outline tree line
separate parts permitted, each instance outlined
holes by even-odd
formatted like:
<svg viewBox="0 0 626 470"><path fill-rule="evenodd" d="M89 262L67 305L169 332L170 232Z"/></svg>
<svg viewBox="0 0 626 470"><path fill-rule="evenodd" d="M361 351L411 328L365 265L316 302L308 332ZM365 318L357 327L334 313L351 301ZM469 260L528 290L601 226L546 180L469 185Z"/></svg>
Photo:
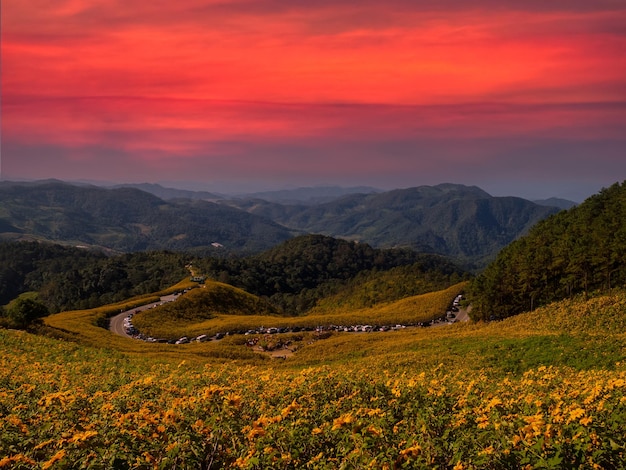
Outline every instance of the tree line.
<svg viewBox="0 0 626 470"><path fill-rule="evenodd" d="M385 296L378 296L378 301L391 301L408 296L446 288L468 276L461 268L442 256L419 253L409 249L376 249L367 244L354 242L321 235L304 235L287 241L259 255L240 258L205 258L199 261L202 271L218 281L233 285L253 294L266 298L275 306L288 315L297 315L306 313L322 299L346 291L369 287L376 289L376 279L386 284ZM403 271L396 271L393 282L388 277L383 281L383 274L395 268ZM364 296L363 306L367 306L368 291L355 294Z"/></svg>
<svg viewBox="0 0 626 470"><path fill-rule="evenodd" d="M616 183L588 199L578 206L556 214L534 226L528 234L504 248L497 257L470 285L473 306L474 319L499 319L534 309L539 306L578 294L588 295L594 291L607 291L617 286L623 286L626 281L626 184Z"/></svg>
<svg viewBox="0 0 626 470"><path fill-rule="evenodd" d="M96 251L47 243L31 242L0 242L0 305L5 305L4 318L11 312L10 303L28 292L30 301L37 302L46 309L36 310L38 315L74 309L91 308L163 289L176 283L189 274L186 266L192 262L195 271L215 280L233 285L262 298L285 315L303 314L323 299L342 291L351 292L362 290L376 290L376 282L385 284L384 294L374 295L370 292L357 292L365 306L372 301L389 301L447 287L466 276L462 270L446 259L438 256L420 254L407 249L375 249L366 244L355 243L318 235L306 235L289 240L259 255L243 257L204 257L184 252L156 251L111 255Z"/></svg>

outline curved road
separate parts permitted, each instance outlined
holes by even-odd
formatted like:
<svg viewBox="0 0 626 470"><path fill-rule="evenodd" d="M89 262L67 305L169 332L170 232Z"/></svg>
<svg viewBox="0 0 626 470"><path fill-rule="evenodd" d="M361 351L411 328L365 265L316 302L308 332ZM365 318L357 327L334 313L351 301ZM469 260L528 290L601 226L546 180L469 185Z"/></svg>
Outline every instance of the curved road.
<svg viewBox="0 0 626 470"><path fill-rule="evenodd" d="M465 322L469 321L469 313L471 310L472 306L470 305L466 308L461 308L457 314L456 317L456 322Z"/></svg>
<svg viewBox="0 0 626 470"><path fill-rule="evenodd" d="M169 302L177 299L180 294L173 294L160 297L160 301L156 303L152 303L134 308L120 313L110 318L109 330L118 335L129 338L133 337L127 333L124 326L124 319L133 313L149 309L167 302Z"/></svg>
<svg viewBox="0 0 626 470"><path fill-rule="evenodd" d="M110 318L109 330L114 333L121 336L133 339L133 336L128 334L123 321L128 317L137 312L143 311L175 300L181 295L179 294L173 294L160 297L160 302L152 303L137 307L120 313ZM469 313L472 307L470 304L467 308L460 308L455 317L452 321L438 321L432 324L432 326L441 326L459 322L465 322L469 321Z"/></svg>

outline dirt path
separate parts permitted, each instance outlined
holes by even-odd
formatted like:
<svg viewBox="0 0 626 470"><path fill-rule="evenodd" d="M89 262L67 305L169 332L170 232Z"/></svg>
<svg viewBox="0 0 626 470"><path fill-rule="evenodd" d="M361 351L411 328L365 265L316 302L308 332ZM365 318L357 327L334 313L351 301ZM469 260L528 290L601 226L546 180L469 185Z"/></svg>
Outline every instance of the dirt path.
<svg viewBox="0 0 626 470"><path fill-rule="evenodd" d="M271 357L275 359L285 359L290 357L294 355L293 351L287 348L283 348L270 351L265 351L259 346L254 346L253 351L260 354L264 354Z"/></svg>
<svg viewBox="0 0 626 470"><path fill-rule="evenodd" d="M469 312L471 311L472 307L470 304L466 309L460 309L458 313L456 315L456 321L459 322L465 322L469 321Z"/></svg>

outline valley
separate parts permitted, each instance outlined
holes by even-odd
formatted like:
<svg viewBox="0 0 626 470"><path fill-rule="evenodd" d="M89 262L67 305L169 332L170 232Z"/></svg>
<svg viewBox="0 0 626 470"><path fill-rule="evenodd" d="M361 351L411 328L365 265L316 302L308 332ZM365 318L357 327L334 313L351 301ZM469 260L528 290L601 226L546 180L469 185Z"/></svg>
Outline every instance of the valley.
<svg viewBox="0 0 626 470"><path fill-rule="evenodd" d="M0 468L97 468L142 469L383 468L502 469L535 468L623 468L626 457L626 280L623 213L626 209L625 185L617 184L575 207L548 217L499 251L490 265L476 273L438 254L418 252L406 247L384 248L318 234L293 235L262 252L223 256L159 250L118 253L16 240L0 243L0 294L3 299L0 322Z"/></svg>
<svg viewBox="0 0 626 470"><path fill-rule="evenodd" d="M406 324L378 324L372 325L366 324L339 325L329 324L326 318L316 318L318 326L282 325L271 327L256 326L245 331L241 330L219 331L211 336L203 333L197 336L174 338L155 338L144 334L137 330L133 324L135 316L147 310L155 309L169 302L174 302L180 297L181 293L169 294L171 295L160 296L158 302L139 306L112 316L109 320L109 330L119 336L155 343L184 344L194 342L219 341L226 336L241 335L249 336L253 340L258 341L259 336L267 336L304 332L314 332L319 336L329 332L372 333L378 332L395 331L407 328L423 328L450 325L457 322L469 322L469 312L472 306L458 308L458 299L462 297L459 293L446 312L429 312L434 317L425 321L413 322ZM271 323L280 322L281 319L271 318L265 318L264 323ZM303 320L303 325L312 325L310 317ZM206 287L201 284L199 288ZM423 314L418 318L424 318Z"/></svg>

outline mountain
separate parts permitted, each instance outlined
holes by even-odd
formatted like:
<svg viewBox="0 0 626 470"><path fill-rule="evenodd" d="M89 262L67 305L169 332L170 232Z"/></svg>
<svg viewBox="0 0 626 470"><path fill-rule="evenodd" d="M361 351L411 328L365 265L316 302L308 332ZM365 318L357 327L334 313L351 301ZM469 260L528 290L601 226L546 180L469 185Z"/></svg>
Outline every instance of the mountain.
<svg viewBox="0 0 626 470"><path fill-rule="evenodd" d="M375 188L364 186L354 187L322 186L316 187L305 187L301 188L261 192L242 194L237 196L238 199L261 199L265 201L283 204L298 204L313 205L331 201L350 194L363 194L378 193L382 191Z"/></svg>
<svg viewBox="0 0 626 470"><path fill-rule="evenodd" d="M364 306L373 301L390 301L409 296L446 288L465 278L466 273L446 258L435 255L418 253L407 249L376 249L364 243L358 243L320 235L304 235L293 238L257 255L241 258L207 258L195 261L194 266L209 277L238 287L252 294L270 299L273 304L290 314L300 314L307 311L323 298L331 295L342 294L343 303L348 296L354 304L356 296L361 297ZM366 286L382 292L365 292Z"/></svg>
<svg viewBox="0 0 626 470"><path fill-rule="evenodd" d="M235 208L200 200L182 199L168 202L144 191L133 188L108 189L94 186L79 186L53 181L28 183L0 182L0 239L39 239L78 245L97 246L120 252L161 249L178 250L189 250L215 252L217 247L221 252L259 252L291 237L289 230L270 220Z"/></svg>
<svg viewBox="0 0 626 470"><path fill-rule="evenodd" d="M626 223L626 184L616 184L589 198L579 205L567 211L563 211L539 223L526 235L503 249L492 263L476 278L471 287L476 319L483 319L508 317L580 293L587 295L595 291L609 291L616 286L622 286L626 281Z"/></svg>
<svg viewBox="0 0 626 470"><path fill-rule="evenodd" d="M558 198L548 198L550 199L536 200L532 200L537 204L545 206L553 207L557 207L561 209L566 210L576 206L578 203L569 200Z"/></svg>
<svg viewBox="0 0 626 470"><path fill-rule="evenodd" d="M174 188L152 183L126 183L104 186L111 188L136 188L154 195L165 200L179 199L183 198L188 199L214 201L228 199L257 199L284 204L298 204L313 205L334 200L349 194L361 193L366 194L380 192L382 191L368 186L351 187L329 186L304 187L300 188L235 194L221 194L205 191Z"/></svg>
<svg viewBox="0 0 626 470"><path fill-rule="evenodd" d="M452 184L444 184L435 186L423 186L380 193L348 195L333 201L313 206L278 204L258 199L240 200L226 202L251 213L269 218L291 229L360 241L379 247L407 247L418 251L434 253L452 257L473 268L484 266L502 248L526 232L537 222L560 210L555 207L541 206L525 199L510 197L494 197L479 188Z"/></svg>
<svg viewBox="0 0 626 470"><path fill-rule="evenodd" d="M158 184L144 183L138 184L121 184L112 186L112 188L135 188L152 194L164 200L180 199L209 200L209 201L222 199L225 197L210 192L202 191L196 191L181 189L165 187Z"/></svg>

